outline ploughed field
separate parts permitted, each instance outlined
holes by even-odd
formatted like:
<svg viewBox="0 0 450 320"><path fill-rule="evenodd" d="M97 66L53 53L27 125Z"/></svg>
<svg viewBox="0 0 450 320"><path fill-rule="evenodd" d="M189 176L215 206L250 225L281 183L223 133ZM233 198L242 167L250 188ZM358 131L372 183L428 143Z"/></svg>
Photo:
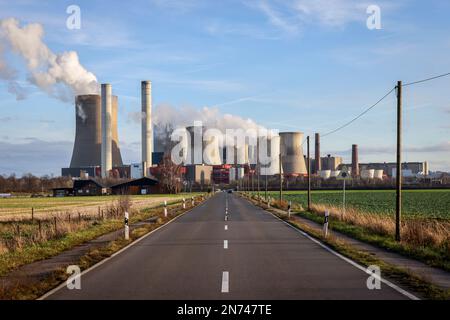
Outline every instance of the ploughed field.
<svg viewBox="0 0 450 320"><path fill-rule="evenodd" d="M450 190L440 189L438 190L404 190L402 194L402 213L404 217L419 218L426 218L450 220ZM346 190L346 206L356 209L360 212L375 213L385 215L395 215L395 203L396 195L395 190ZM343 198L343 192L342 191L312 191L312 202L316 204L330 205L336 207L342 206ZM294 202L300 204L305 208L307 205L307 191L284 191L283 196L284 200ZM275 199L278 199L279 193L273 191L268 193Z"/></svg>

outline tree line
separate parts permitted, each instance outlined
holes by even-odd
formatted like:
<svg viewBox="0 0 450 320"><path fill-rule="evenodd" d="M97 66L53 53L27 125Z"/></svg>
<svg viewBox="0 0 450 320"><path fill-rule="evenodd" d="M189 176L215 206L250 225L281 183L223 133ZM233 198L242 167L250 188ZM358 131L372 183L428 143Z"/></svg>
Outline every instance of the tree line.
<svg viewBox="0 0 450 320"><path fill-rule="evenodd" d="M72 182L70 177L56 177L46 176L38 177L31 174L26 174L20 177L18 177L14 174L8 176L0 175L0 193L45 193L49 192L52 188L67 187L72 187Z"/></svg>

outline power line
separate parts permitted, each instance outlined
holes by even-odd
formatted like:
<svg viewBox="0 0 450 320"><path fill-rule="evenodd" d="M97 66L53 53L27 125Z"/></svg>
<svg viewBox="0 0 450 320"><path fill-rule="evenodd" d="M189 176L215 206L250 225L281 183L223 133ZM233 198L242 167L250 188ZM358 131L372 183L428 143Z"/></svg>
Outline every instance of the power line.
<svg viewBox="0 0 450 320"><path fill-rule="evenodd" d="M350 121L339 127L325 134L321 135L323 137L322 138L332 134L348 126L360 118L374 108L391 94L396 88L394 87L380 99L374 104L365 110Z"/></svg>
<svg viewBox="0 0 450 320"><path fill-rule="evenodd" d="M426 82L440 78L448 76L450 76L450 73L446 73L444 74L440 74L442 75L435 76L425 79L408 83L401 85L404 87L413 85L421 83Z"/></svg>

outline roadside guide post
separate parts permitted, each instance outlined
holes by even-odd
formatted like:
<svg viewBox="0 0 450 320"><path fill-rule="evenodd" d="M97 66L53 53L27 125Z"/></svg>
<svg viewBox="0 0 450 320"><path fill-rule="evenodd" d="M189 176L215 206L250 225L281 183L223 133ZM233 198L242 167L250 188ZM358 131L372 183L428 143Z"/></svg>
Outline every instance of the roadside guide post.
<svg viewBox="0 0 450 320"><path fill-rule="evenodd" d="M125 227L125 240L129 240L129 213L125 211L124 223Z"/></svg>
<svg viewBox="0 0 450 320"><path fill-rule="evenodd" d="M289 221L291 217L291 203L292 205L291 201L289 201L288 208L288 217Z"/></svg>
<svg viewBox="0 0 450 320"><path fill-rule="evenodd" d="M164 215L166 218L168 214L167 207L167 200L165 200L164 203Z"/></svg>
<svg viewBox="0 0 450 320"><path fill-rule="evenodd" d="M329 211L327 210L326 209L325 213L323 229L325 239L328 235L328 231L329 217Z"/></svg>

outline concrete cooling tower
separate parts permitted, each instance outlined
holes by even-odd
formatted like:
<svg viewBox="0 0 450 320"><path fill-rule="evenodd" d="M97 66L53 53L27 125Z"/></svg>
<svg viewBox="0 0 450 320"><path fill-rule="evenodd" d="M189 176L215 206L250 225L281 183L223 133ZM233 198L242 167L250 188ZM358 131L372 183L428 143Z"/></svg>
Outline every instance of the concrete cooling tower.
<svg viewBox="0 0 450 320"><path fill-rule="evenodd" d="M81 95L76 97L75 101L76 121L76 132L74 145L70 168L96 167L101 165L101 151L102 137L101 114L101 95ZM111 119L112 124L111 128L112 146L112 167L123 166L122 159L118 143L117 118L118 104L118 100L117 96L113 96L112 101L112 112Z"/></svg>
<svg viewBox="0 0 450 320"><path fill-rule="evenodd" d="M307 174L307 171L303 154L302 145L303 137L303 133L299 132L285 132L280 134L280 149L282 162L282 166L283 174L288 175L303 175Z"/></svg>

